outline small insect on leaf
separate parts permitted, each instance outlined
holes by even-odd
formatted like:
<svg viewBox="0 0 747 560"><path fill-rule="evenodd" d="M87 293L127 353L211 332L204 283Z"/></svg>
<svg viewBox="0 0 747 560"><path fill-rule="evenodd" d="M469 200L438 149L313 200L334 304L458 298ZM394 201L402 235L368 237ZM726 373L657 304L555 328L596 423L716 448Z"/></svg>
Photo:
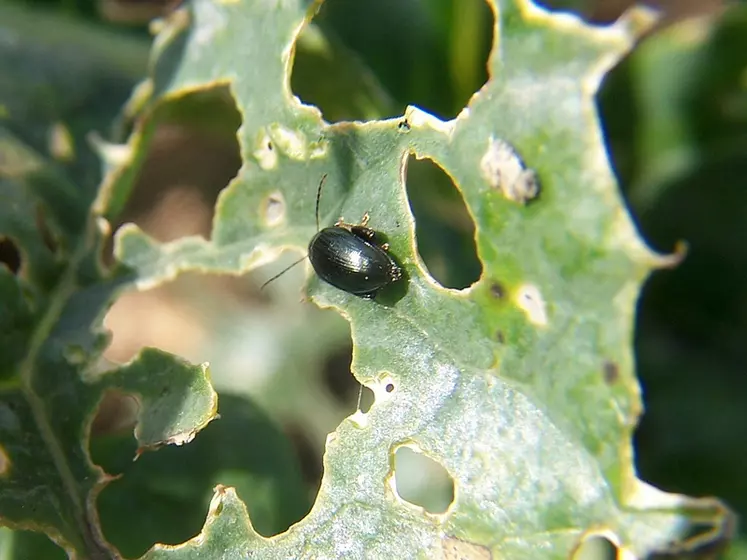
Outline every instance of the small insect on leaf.
<svg viewBox="0 0 747 560"><path fill-rule="evenodd" d="M322 190L327 178L326 173L320 181L317 191L315 216L317 227L317 232L308 245L308 257L317 275L324 281L341 290L366 299L373 299L381 289L401 279L403 275L401 268L388 253L388 244L379 242L377 232L368 227L369 215L366 213L359 224L350 224L340 220L330 227L319 230L319 207ZM264 283L261 289L304 260L304 256Z"/></svg>

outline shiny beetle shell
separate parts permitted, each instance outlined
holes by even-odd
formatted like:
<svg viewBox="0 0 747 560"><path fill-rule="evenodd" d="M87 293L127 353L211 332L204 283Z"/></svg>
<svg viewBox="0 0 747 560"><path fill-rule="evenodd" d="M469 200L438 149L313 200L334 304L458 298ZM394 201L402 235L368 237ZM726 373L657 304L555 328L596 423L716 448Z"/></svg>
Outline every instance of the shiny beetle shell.
<svg viewBox="0 0 747 560"><path fill-rule="evenodd" d="M373 299L381 289L403 278L403 272L393 258L387 253L388 243L381 243L381 235L366 226L370 217L367 212L359 224L349 224L344 222L342 218L332 227L319 230L319 207L322 189L327 177L326 173L322 178L317 189L315 213L317 232L311 240L308 247L308 257L317 275L324 281L341 290L366 299ZM290 265L264 283L259 289L263 289L269 284L303 261L306 256Z"/></svg>
<svg viewBox="0 0 747 560"><path fill-rule="evenodd" d="M402 278L402 271L386 250L375 242L376 233L371 229L359 226L349 228L336 226L325 228L318 232L309 243L308 253L311 264L319 277L326 282L337 288L363 298L372 299L380 289Z"/></svg>

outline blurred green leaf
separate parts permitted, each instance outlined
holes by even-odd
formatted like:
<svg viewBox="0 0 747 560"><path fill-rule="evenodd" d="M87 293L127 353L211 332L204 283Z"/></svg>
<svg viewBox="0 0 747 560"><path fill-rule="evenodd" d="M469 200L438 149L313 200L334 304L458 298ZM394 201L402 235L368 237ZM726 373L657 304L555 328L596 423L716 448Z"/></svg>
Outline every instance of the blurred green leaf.
<svg viewBox="0 0 747 560"><path fill-rule="evenodd" d="M442 118L452 118L462 109L469 99L487 80L487 58L491 48L492 16L489 4L483 0L433 0L426 2L381 0L361 3L335 2L324 3L315 21L326 35L339 38L342 43L355 52L376 75L394 100L397 112L384 114L389 117L402 113L408 104L415 105Z"/></svg>
<svg viewBox="0 0 747 560"><path fill-rule="evenodd" d="M687 19L644 40L633 54L607 79L600 96L600 103L616 164L632 205L641 213L648 211L663 194L661 190L675 186L683 178L739 164L747 152L747 92L744 75L747 64L747 5L734 4L720 16ZM715 172L709 179L711 183L722 180Z"/></svg>
<svg viewBox="0 0 747 560"><path fill-rule="evenodd" d="M148 44L144 40L121 35L51 12L29 9L2 2L0 6L0 32L4 38L0 43L0 124L67 173L81 192L93 198L101 178L99 157L91 147L90 136L92 132L108 137L110 127L136 80L146 69Z"/></svg>
<svg viewBox="0 0 747 560"><path fill-rule="evenodd" d="M344 120L368 120L396 115L398 111L389 95L384 91L376 78L351 51L332 37L326 36L314 25L308 25L298 39L291 81L292 90L305 102L318 106L323 111L325 120L329 122L336 122Z"/></svg>
<svg viewBox="0 0 747 560"><path fill-rule="evenodd" d="M132 278L125 269L104 270L100 262L107 227L91 211L99 174L91 153L73 147L102 115L114 115L116 102L94 77L90 59L62 48L57 50L18 33L23 25L5 30L12 20L3 18L0 27L5 38L0 49L0 101L4 113L0 134L0 237L18 254L19 266L11 268L0 262L0 377L4 383L0 408L0 519L8 527L44 532L72 556L104 559L117 556L102 537L94 504L96 493L108 482L102 471L90 461L87 448L90 426L102 397L109 391L135 393L140 405L136 435L140 452L166 444L187 442L215 415L217 403L204 366L191 366L158 350L146 350L132 363L106 371L99 358L109 339L101 327L101 318L114 296ZM6 555L18 558L46 556L49 543L22 531L7 535ZM120 75L118 85L132 83Z"/></svg>

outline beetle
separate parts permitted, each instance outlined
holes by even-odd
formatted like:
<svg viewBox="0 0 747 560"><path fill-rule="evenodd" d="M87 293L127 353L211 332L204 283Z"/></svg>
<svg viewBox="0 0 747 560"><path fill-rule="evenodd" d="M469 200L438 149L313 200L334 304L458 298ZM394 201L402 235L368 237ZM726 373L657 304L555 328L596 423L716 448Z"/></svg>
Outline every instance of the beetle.
<svg viewBox="0 0 747 560"><path fill-rule="evenodd" d="M317 275L324 281L339 289L365 299L374 299L381 289L401 279L403 275L401 268L388 253L389 245L381 242L379 233L368 227L369 213L364 214L360 224L348 224L341 218L332 226L319 230L319 208L321 193L327 177L326 173L322 178L317 189L315 212L317 232L309 242L307 255ZM305 256L265 282L261 289L304 260Z"/></svg>

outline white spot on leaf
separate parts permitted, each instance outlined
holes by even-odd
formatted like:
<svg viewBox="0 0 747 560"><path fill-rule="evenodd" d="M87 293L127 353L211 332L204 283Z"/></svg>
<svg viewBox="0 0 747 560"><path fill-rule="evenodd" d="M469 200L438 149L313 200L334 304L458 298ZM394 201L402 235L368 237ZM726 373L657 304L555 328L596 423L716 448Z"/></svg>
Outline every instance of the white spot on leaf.
<svg viewBox="0 0 747 560"><path fill-rule="evenodd" d="M373 392L376 405L379 406L393 397L396 389L396 385L393 379L388 374L379 379L368 384L367 387Z"/></svg>
<svg viewBox="0 0 747 560"><path fill-rule="evenodd" d="M310 153L309 155L310 159L318 159L326 157L328 151L329 143L325 140L320 140L317 142L312 142L309 147Z"/></svg>
<svg viewBox="0 0 747 560"><path fill-rule="evenodd" d="M540 188L538 178L535 171L526 167L516 151L511 145L504 141L491 136L488 143L488 148L481 160L480 164L482 175L491 188L500 190L507 199L524 204L538 196Z"/></svg>
<svg viewBox="0 0 747 560"><path fill-rule="evenodd" d="M547 326L547 320L546 305L539 290L536 286L529 284L525 284L520 287L516 295L516 303L528 317L529 321L538 326Z"/></svg>
<svg viewBox="0 0 747 560"><path fill-rule="evenodd" d="M278 157L270 137L263 128L258 135L255 144L255 149L253 154L262 169L267 170L273 169L277 167Z"/></svg>
<svg viewBox="0 0 747 560"><path fill-rule="evenodd" d="M270 125L270 136L277 148L290 158L298 160L305 160L308 156L308 147L307 139L303 133L289 129L277 123Z"/></svg>
<svg viewBox="0 0 747 560"><path fill-rule="evenodd" d="M442 121L436 117L414 106L407 106L404 117L410 128L415 128L428 127L448 135L450 135L454 127L454 121Z"/></svg>
<svg viewBox="0 0 747 560"><path fill-rule="evenodd" d="M281 224L285 220L286 214L286 204L281 192L272 193L265 199L263 211L263 215L266 225L270 227L274 227Z"/></svg>
<svg viewBox="0 0 747 560"><path fill-rule="evenodd" d="M195 19L200 23L194 26L193 36L193 40L195 44L201 47L206 47L211 45L218 34L226 28L228 20L223 9L212 3L208 2L196 2L193 8L196 15Z"/></svg>

